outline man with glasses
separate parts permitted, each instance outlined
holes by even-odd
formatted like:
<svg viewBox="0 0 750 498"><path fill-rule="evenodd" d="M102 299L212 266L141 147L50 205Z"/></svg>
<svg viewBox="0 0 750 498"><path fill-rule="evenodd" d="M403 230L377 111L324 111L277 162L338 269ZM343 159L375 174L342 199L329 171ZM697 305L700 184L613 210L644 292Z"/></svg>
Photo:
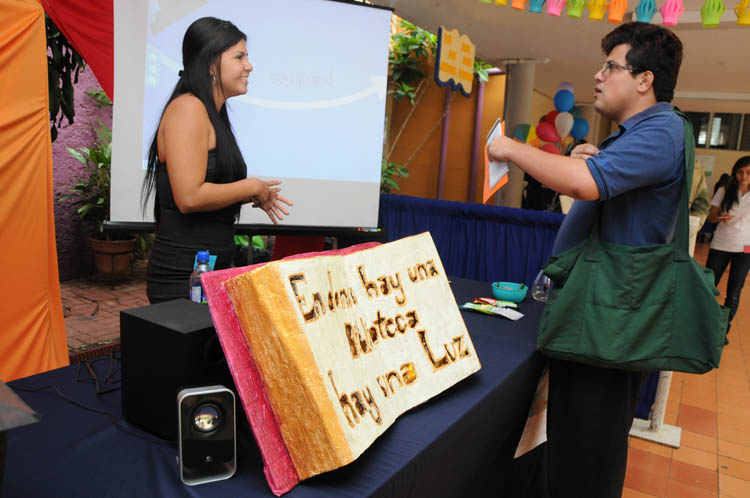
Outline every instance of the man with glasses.
<svg viewBox="0 0 750 498"><path fill-rule="evenodd" d="M684 180L685 160L684 126L671 104L682 57L682 43L671 31L655 25L634 22L621 25L604 37L601 46L606 58L594 76L593 107L602 115L618 124L618 129L597 147L592 144L581 144L574 149L570 157L549 154L506 137L497 137L487 149L491 161L511 161L547 187L576 199L557 236L552 252L559 253L584 240L589 234L599 207L600 238L614 243L637 246L668 243L672 238L677 220L677 208ZM605 369L551 359L546 448L540 448L547 478L539 478L544 489L533 496L620 498L626 469L629 431L633 420L643 375L639 372Z"/></svg>

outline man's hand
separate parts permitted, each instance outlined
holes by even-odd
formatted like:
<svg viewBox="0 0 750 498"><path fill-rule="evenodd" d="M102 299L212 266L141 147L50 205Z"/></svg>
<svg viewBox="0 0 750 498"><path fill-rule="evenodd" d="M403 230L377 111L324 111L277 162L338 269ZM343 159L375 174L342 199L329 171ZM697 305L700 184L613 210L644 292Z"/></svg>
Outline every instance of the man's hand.
<svg viewBox="0 0 750 498"><path fill-rule="evenodd" d="M599 153L599 149L595 146L591 144L585 143L587 144L580 144L573 149L571 153L570 157L577 158L585 160Z"/></svg>
<svg viewBox="0 0 750 498"><path fill-rule="evenodd" d="M516 147L522 145L510 138L505 136L498 136L491 141L488 147L488 157L490 161L497 161L502 162L513 161L510 157L511 151Z"/></svg>

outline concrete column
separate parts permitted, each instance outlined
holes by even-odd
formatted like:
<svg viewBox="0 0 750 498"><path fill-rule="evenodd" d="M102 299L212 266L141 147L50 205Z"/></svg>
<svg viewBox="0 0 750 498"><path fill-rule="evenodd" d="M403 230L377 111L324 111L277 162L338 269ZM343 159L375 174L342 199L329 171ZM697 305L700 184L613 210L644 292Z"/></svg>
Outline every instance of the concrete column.
<svg viewBox="0 0 750 498"><path fill-rule="evenodd" d="M506 128L504 133L508 136L512 136L517 125L524 123L531 123L532 100L535 78L535 62L508 64L507 69L504 115ZM495 204L508 207L521 207L524 172L514 164L510 164L509 180L507 185L500 189L495 197Z"/></svg>

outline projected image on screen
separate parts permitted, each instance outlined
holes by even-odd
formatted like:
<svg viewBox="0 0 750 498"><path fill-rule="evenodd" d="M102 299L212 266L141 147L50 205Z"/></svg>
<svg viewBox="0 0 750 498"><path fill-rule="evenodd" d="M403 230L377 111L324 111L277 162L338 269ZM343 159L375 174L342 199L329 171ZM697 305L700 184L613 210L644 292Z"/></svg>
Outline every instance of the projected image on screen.
<svg viewBox="0 0 750 498"><path fill-rule="evenodd" d="M285 223L297 226L376 226L383 139L390 11L328 0L249 0L241 2L225 0L115 1L115 67L126 43L136 53L138 34L123 36L129 29L124 19L118 22L118 12L142 4L144 28L142 98L139 91L128 92L123 72L115 71L116 85L113 161L113 221L142 221L138 196L148 150L164 107L178 79L182 64L181 45L186 28L196 19L207 16L230 20L247 35L248 58L254 69L250 75L247 94L227 100L228 114L251 177L282 179L282 192L296 203ZM130 111L136 105L143 109L139 126L137 158L121 156L134 153L131 147L118 147L119 115ZM267 223L262 212L244 206L241 223ZM129 144L133 144L133 128L128 126ZM117 105L119 100L131 100L126 107ZM118 179L131 185L115 184Z"/></svg>

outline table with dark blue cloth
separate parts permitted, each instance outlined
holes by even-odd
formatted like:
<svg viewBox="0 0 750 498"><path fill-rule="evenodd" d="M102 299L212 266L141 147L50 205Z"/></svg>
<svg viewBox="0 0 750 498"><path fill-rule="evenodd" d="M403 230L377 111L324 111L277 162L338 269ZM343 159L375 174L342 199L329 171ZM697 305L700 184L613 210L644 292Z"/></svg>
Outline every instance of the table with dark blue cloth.
<svg viewBox="0 0 750 498"><path fill-rule="evenodd" d="M545 361L535 350L537 329L542 307L528 296L519 308L526 316L518 321L466 311L461 311L482 365L479 372L403 415L354 462L342 468L305 480L284 496L295 497L431 497L504 496L509 488L514 453ZM191 487L181 483L176 462L177 446L155 440L129 425L122 416L120 390L97 395L92 381L76 381L76 376L88 378L86 370L73 365L9 383L23 400L41 415L42 422L8 432L8 452L1 497L161 497L206 496L214 497L273 496L265 480L260 455L250 432L238 432L238 471L232 479ZM492 296L489 283L453 278L451 284L458 304L480 296ZM100 377L112 366L111 360L101 359L93 363ZM102 411L93 412L79 405Z"/></svg>

